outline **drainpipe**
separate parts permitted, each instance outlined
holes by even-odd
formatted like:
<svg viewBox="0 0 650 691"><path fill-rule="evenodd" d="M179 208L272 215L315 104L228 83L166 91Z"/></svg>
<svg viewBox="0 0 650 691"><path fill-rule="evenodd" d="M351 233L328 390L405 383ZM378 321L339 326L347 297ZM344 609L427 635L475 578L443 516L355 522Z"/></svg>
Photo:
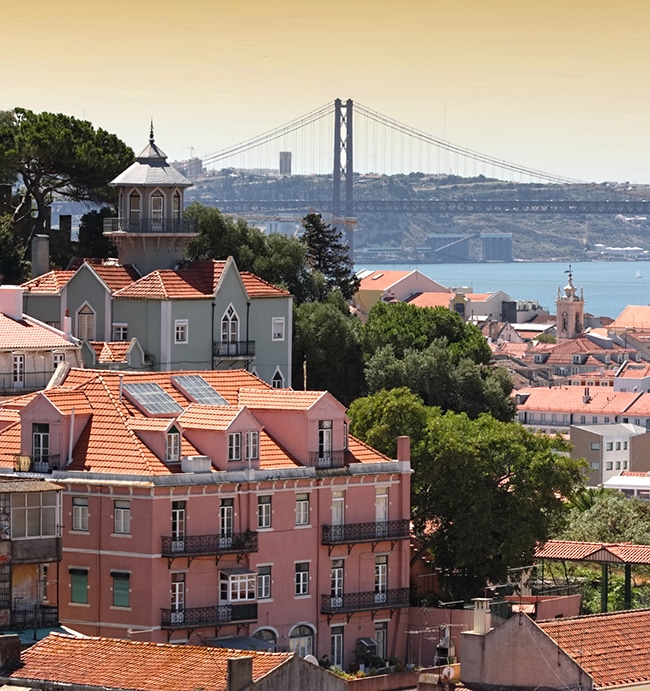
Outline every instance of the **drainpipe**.
<svg viewBox="0 0 650 691"><path fill-rule="evenodd" d="M249 348L249 326L250 308L251 304L250 301L247 301L246 325L246 351L248 356ZM245 370L248 371L250 362L247 358Z"/></svg>
<svg viewBox="0 0 650 691"><path fill-rule="evenodd" d="M73 441L73 435L75 415L75 409L73 406L71 410L70 427L70 434L69 443L68 456L67 461L65 465L69 465L72 461Z"/></svg>
<svg viewBox="0 0 650 691"><path fill-rule="evenodd" d="M216 304L214 300L211 304L211 326L210 353L211 365L210 369L214 371L214 341L215 337L214 330L214 320L215 308Z"/></svg>

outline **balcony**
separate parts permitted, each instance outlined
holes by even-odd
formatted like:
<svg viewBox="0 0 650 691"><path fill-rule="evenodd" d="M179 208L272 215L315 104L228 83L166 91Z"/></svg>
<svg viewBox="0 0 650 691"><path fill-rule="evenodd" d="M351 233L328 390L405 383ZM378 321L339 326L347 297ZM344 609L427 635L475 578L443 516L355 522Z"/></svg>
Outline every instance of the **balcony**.
<svg viewBox="0 0 650 691"><path fill-rule="evenodd" d="M374 591L355 593L346 593L339 596L321 595L321 613L331 615L339 613L350 614L357 612L375 612L381 609L393 609L409 607L409 588L400 588L379 592Z"/></svg>
<svg viewBox="0 0 650 691"><path fill-rule="evenodd" d="M321 543L325 545L334 545L369 542L377 542L385 540L402 540L410 538L410 521L405 519L391 521L356 523L340 525L323 525Z"/></svg>
<svg viewBox="0 0 650 691"><path fill-rule="evenodd" d="M243 359L254 358L255 354L255 341L250 341L218 342L213 343L213 355L220 358Z"/></svg>
<svg viewBox="0 0 650 691"><path fill-rule="evenodd" d="M17 606L11 609L11 628L18 630L41 628L58 626L59 622L58 607L54 606L38 605L31 604L24 606Z"/></svg>
<svg viewBox="0 0 650 691"><path fill-rule="evenodd" d="M218 626L231 623L257 622L258 610L257 602L243 604L227 604L215 606L175 610L171 609L161 609L161 628L166 629L182 629Z"/></svg>
<svg viewBox="0 0 650 691"><path fill-rule="evenodd" d="M161 555L168 558L185 557L192 558L200 556L213 556L227 554L235 554L252 553L258 551L258 532L247 531L243 533L235 533L226 536L212 535L186 536L182 538L162 537Z"/></svg>
<svg viewBox="0 0 650 691"><path fill-rule="evenodd" d="M346 450L331 451L317 451L309 453L309 458L308 465L317 469L336 468L341 468L345 466Z"/></svg>
<svg viewBox="0 0 650 691"><path fill-rule="evenodd" d="M44 473L49 474L55 469L60 469L60 455L55 455L41 456L43 455L34 456L19 454L14 455L14 472Z"/></svg>
<svg viewBox="0 0 650 691"><path fill-rule="evenodd" d="M195 219L175 219L169 218L157 219L145 218L138 220L132 220L128 218L106 218L103 222L103 235L121 234L188 235L193 235L198 234L198 221Z"/></svg>

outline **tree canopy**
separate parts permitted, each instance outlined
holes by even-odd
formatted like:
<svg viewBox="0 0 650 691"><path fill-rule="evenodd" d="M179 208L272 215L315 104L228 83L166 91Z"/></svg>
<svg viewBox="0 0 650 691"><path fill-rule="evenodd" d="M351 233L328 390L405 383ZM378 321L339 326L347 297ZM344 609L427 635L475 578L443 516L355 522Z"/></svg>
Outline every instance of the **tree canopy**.
<svg viewBox="0 0 650 691"><path fill-rule="evenodd" d="M518 423L498 421L489 415L481 414L474 421L466 415L421 406L414 394L402 390L381 392L355 402L349 409L352 433L394 457L394 435L415 430L412 452L412 515L416 531L425 547L432 551L436 566L443 573L445 594L457 598L475 596L488 582L501 583L508 577L508 569L530 564L536 544L557 534L569 509L566 502L583 484L583 462L568 457L569 445L564 439L531 433ZM419 425L426 414L426 423L420 431ZM400 418L407 422L400 432Z"/></svg>
<svg viewBox="0 0 650 691"><path fill-rule="evenodd" d="M305 216L302 223L304 231L300 239L306 247L307 257L310 266L324 277L326 291L339 290L345 299L351 299L358 288L360 282L354 273L354 267L349 252L349 247L345 244L341 231L325 222L320 214L310 213ZM325 295L320 295L321 300Z"/></svg>
<svg viewBox="0 0 650 691"><path fill-rule="evenodd" d="M101 129L95 129L91 123L64 114L36 113L19 107L0 117L0 175L22 184L22 199L14 208L13 221L34 215L25 245L29 245L32 236L45 230L48 207L55 196L77 201L114 202L117 192L107 184L134 160L134 152L116 136Z"/></svg>

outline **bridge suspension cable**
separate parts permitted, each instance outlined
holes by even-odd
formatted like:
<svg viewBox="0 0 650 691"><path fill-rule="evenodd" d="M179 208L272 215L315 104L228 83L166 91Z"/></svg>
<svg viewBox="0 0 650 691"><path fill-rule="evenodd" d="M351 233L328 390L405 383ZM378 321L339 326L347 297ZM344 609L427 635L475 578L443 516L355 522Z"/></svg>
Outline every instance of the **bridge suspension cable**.
<svg viewBox="0 0 650 691"><path fill-rule="evenodd" d="M355 112L388 128L426 143L431 144L442 149L476 161L545 181L559 183L580 183L581 181L545 172L524 166L508 162L452 143L416 129L398 121L392 119L355 102Z"/></svg>
<svg viewBox="0 0 650 691"><path fill-rule="evenodd" d="M202 157L204 165L210 165L231 157L263 146L271 142L305 127L325 117L333 116L333 108L331 102L302 116L276 128L268 131L250 139L241 142L221 151Z"/></svg>

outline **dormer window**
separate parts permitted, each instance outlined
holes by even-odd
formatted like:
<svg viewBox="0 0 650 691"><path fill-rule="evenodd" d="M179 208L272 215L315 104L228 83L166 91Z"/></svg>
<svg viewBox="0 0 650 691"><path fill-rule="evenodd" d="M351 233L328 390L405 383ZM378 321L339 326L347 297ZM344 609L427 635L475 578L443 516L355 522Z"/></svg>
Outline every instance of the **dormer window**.
<svg viewBox="0 0 650 691"><path fill-rule="evenodd" d="M48 461L50 454L50 443L49 424L35 423L32 429L32 452L33 460L39 462Z"/></svg>
<svg viewBox="0 0 650 691"><path fill-rule="evenodd" d="M238 432L228 434L228 461L237 461L241 460L241 434L242 433Z"/></svg>
<svg viewBox="0 0 650 691"><path fill-rule="evenodd" d="M95 314L91 307L86 303L79 311L77 317L77 336L82 340L90 341L95 340Z"/></svg>
<svg viewBox="0 0 650 691"><path fill-rule="evenodd" d="M246 437L246 460L259 460L259 431L254 430L247 432Z"/></svg>
<svg viewBox="0 0 650 691"><path fill-rule="evenodd" d="M172 462L180 462L180 434L176 427L171 427L166 436L166 448L165 461L169 463Z"/></svg>
<svg viewBox="0 0 650 691"><path fill-rule="evenodd" d="M581 364L582 360L582 356L578 354L574 354L572 358L573 364Z"/></svg>

